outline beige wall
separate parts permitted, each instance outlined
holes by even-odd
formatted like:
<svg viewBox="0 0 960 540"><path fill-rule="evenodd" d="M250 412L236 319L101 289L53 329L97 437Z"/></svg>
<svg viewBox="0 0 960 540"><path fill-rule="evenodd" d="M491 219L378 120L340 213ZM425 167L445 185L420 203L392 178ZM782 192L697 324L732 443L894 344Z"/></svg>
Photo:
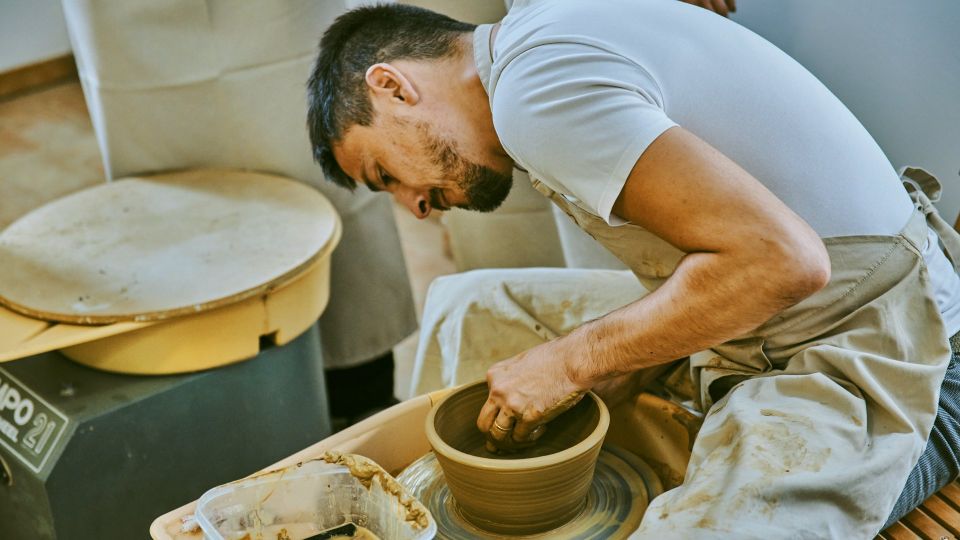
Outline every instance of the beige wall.
<svg viewBox="0 0 960 540"><path fill-rule="evenodd" d="M495 22L502 18L506 11L503 0L403 0L402 3L419 6L436 11L457 19L476 24Z"/></svg>

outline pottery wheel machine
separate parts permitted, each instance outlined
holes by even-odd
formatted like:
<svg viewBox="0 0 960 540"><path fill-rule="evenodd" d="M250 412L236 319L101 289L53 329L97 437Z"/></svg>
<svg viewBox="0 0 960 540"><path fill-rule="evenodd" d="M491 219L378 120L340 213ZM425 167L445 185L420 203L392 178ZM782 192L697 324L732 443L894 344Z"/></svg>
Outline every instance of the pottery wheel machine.
<svg viewBox="0 0 960 540"><path fill-rule="evenodd" d="M340 237L340 220L330 203L311 187L281 177L227 170L195 170L111 182L64 197L27 214L0 233L0 476L0 539L144 538L154 516L202 494L207 488L248 474L327 436L330 432L317 321L329 295L330 255Z"/></svg>

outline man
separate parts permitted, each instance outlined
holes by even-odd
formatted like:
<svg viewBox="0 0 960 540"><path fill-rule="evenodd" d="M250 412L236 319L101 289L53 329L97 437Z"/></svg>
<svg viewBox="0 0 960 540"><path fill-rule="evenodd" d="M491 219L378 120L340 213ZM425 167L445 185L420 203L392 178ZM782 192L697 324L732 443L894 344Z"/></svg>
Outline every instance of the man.
<svg viewBox="0 0 960 540"><path fill-rule="evenodd" d="M925 192L936 180L912 170L913 193L908 195L876 143L842 104L798 64L761 38L722 18L678 3L634 0L591 1L518 1L500 25L473 27L429 12L393 6L358 10L341 17L325 35L311 80L309 124L316 157L332 180L352 190L357 183L391 194L419 217L454 206L481 211L493 209L508 193L512 166L528 171L535 187L623 261L652 293L556 338L543 329L544 342L492 366L486 374L491 392L477 425L501 446L529 443L549 421L591 388L626 385L652 377L664 366L689 355L697 403L706 414L682 486L654 499L637 534L643 537L869 537L955 476L953 400L937 402L951 352L948 337L960 331L960 280L939 246L938 237L960 257L960 239L941 224ZM480 317L487 333L460 336L447 350L491 349L510 339L480 292L451 301L481 307L464 315ZM540 331L546 300L521 315ZM567 282L570 296L592 294ZM952 363L945 389L956 389ZM443 324L464 326L452 317Z"/></svg>

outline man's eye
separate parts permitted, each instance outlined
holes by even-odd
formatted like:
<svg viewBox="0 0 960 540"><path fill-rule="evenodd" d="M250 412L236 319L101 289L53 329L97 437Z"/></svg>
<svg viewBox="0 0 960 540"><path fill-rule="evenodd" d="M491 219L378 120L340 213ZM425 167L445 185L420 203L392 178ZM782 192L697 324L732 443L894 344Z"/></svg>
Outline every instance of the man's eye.
<svg viewBox="0 0 960 540"><path fill-rule="evenodd" d="M397 181L389 175L381 171L380 174L380 178L382 183L385 187L391 185L389 184L393 183Z"/></svg>

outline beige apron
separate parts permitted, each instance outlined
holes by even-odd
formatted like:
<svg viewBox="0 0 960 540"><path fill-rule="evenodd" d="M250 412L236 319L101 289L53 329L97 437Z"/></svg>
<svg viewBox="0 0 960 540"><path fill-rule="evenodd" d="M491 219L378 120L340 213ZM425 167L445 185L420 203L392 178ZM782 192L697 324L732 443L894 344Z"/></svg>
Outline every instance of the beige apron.
<svg viewBox="0 0 960 540"><path fill-rule="evenodd" d="M937 305L931 296L921 251L927 239L927 222L938 231L956 263L960 240L932 208L939 186L933 177L917 169L907 170L905 182L918 209L899 235L825 238L832 265L832 278L826 288L781 313L747 335L690 357L691 372L701 409L708 412L693 449L684 484L653 501L635 538L714 538L781 537L868 538L880 529L923 449L936 413L939 387L951 351ZM612 227L534 179L534 186L626 264L648 288L654 289L669 277L684 253L633 223Z"/></svg>
<svg viewBox="0 0 960 540"><path fill-rule="evenodd" d="M780 314L747 336L691 357L687 392L707 414L692 449L683 484L652 501L637 538L869 538L881 527L925 445L936 412L939 387L950 351L936 304L929 293L921 249L926 241L928 225L938 231L954 263L960 259L960 239L937 215L929 199L937 197L935 180L915 168L903 176L918 210L899 235L825 239L832 262L832 280L823 290ZM670 275L683 253L636 225L611 227L536 181L535 186L571 216L585 230L622 258L636 272L574 269L481 270L437 279L428 291L413 380L416 393L479 379L495 363L574 329L646 294L637 279L654 289ZM649 435L638 430L634 437L653 436L648 445L657 446L655 425ZM618 442L630 441L630 434L610 433ZM686 462L686 454L673 461Z"/></svg>

